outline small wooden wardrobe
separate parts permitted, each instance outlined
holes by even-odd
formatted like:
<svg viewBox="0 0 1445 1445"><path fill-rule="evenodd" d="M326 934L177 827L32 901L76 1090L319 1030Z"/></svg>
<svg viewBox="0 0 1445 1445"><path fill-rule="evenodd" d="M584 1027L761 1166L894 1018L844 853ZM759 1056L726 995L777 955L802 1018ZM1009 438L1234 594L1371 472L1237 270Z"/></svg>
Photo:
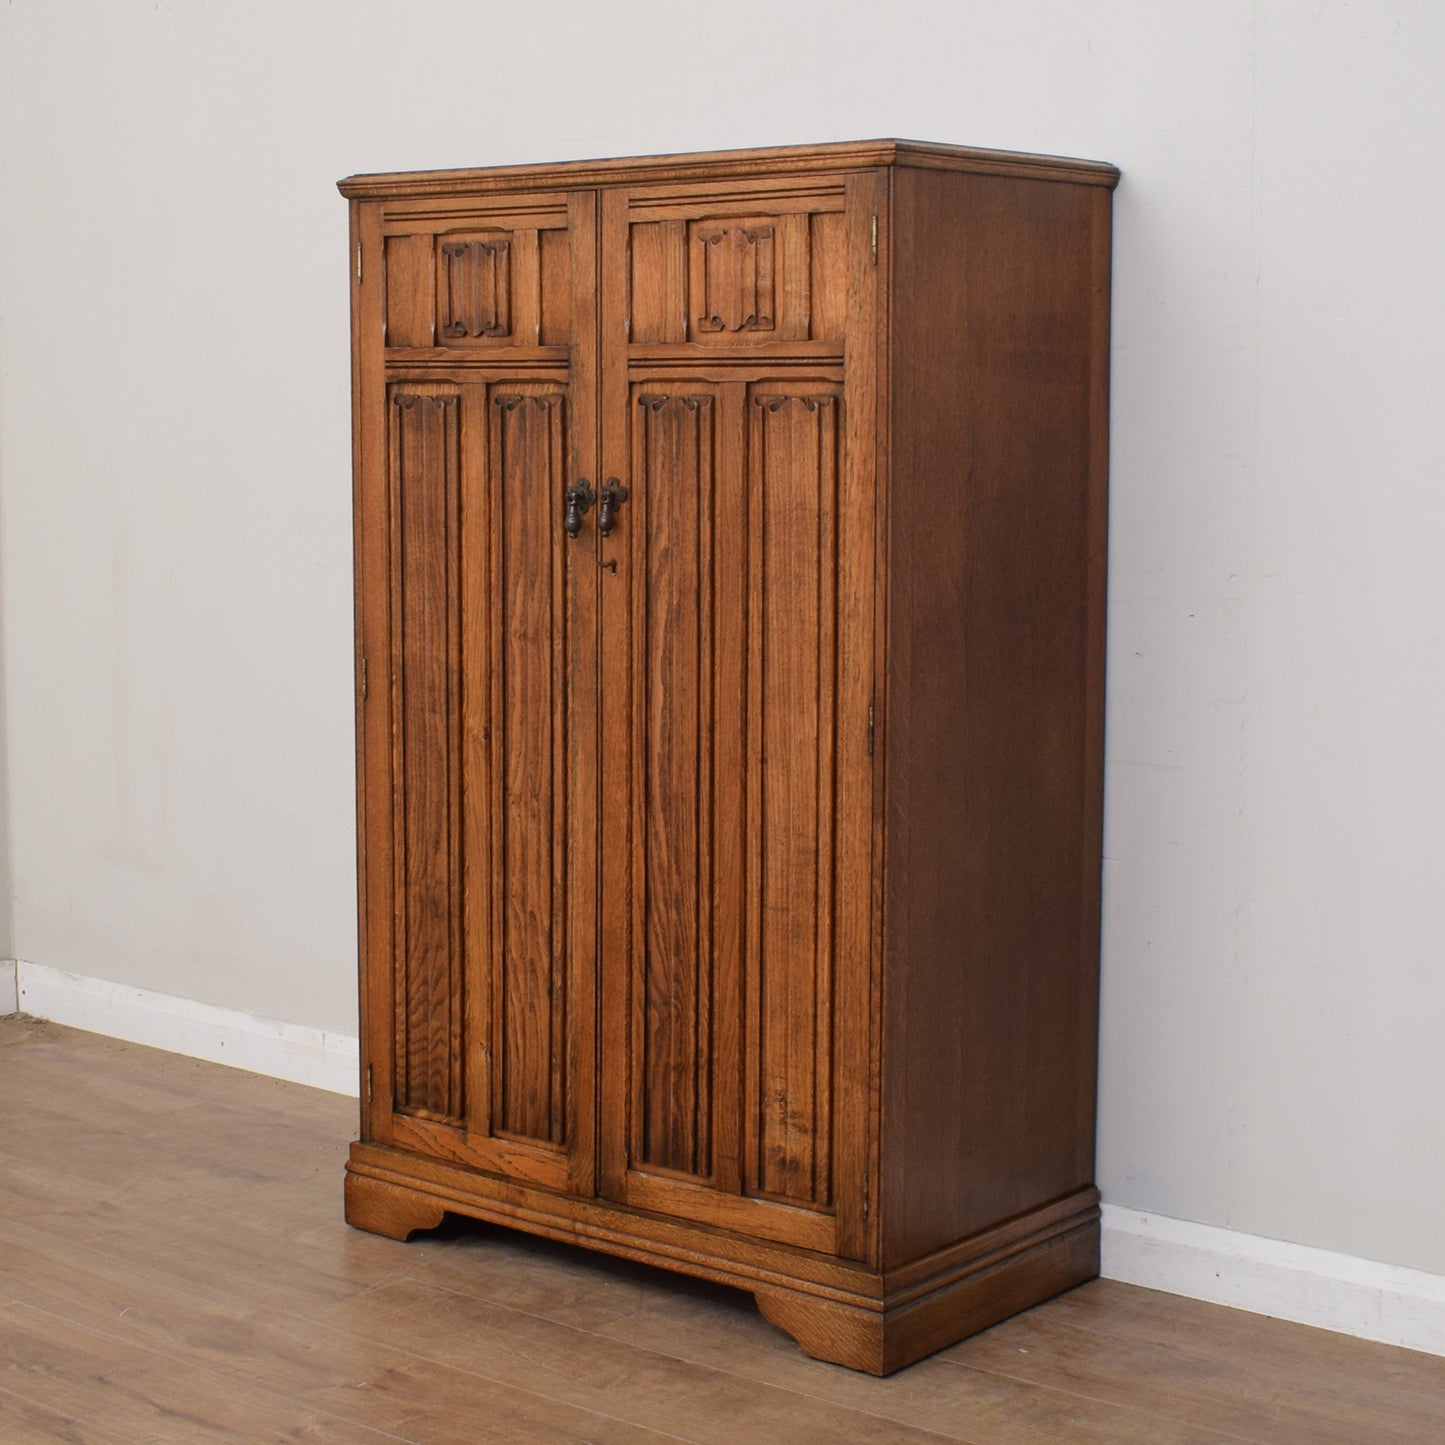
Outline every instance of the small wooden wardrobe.
<svg viewBox="0 0 1445 1445"><path fill-rule="evenodd" d="M1093 1184L1103 679L1110 207L1117 171L1101 164L898 140L349 179L353 308L363 1107L347 1174L347 1219L398 1239L453 1212L740 1286L810 1354L882 1374L1098 1273L1098 1207Z"/></svg>

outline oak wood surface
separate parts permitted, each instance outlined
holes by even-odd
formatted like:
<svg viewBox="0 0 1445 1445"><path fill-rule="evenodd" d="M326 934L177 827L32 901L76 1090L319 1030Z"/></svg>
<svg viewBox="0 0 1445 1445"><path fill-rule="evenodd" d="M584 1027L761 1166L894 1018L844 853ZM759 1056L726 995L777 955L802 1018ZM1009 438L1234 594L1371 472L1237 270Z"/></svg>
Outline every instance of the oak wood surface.
<svg viewBox="0 0 1445 1445"><path fill-rule="evenodd" d="M1081 1280L1097 1267L1097 1212L1091 1186L1096 1015L1109 166L907 142L868 143L345 181L355 211L359 613L363 702L369 665L387 699L361 715L365 1127L345 1187L352 1222L401 1239L448 1209L760 1289L807 1349L871 1370L891 1369ZM1042 1224L1062 1207L1072 1236L1067 1249ZM835 1262L844 1293L829 1297L817 1258ZM989 1252L1000 1228L1025 1241L998 1259Z"/></svg>
<svg viewBox="0 0 1445 1445"><path fill-rule="evenodd" d="M807 1359L762 1318L748 1295L505 1231L450 1227L405 1246L344 1226L334 1191L354 1104L332 1095L14 1016L0 1021L0 1206L7 1223L0 1263L0 1437L9 1442L213 1441L618 1442L657 1440L1065 1442L1292 1442L1435 1441L1445 1409L1445 1360L1098 1280L882 1381Z"/></svg>
<svg viewBox="0 0 1445 1445"><path fill-rule="evenodd" d="M355 175L338 184L346 197L455 197L524 185L533 187L620 184L701 177L711 183L733 177L753 177L808 170L858 170L898 164L1092 184L1112 188L1118 181L1118 169L1098 162L906 140L877 140L706 153L603 159L523 166Z"/></svg>
<svg viewBox="0 0 1445 1445"><path fill-rule="evenodd" d="M1108 282L1094 245L1094 209L1109 193L1077 185L1024 186L1004 178L907 169L894 176L892 216L893 293L888 586L882 1202L886 1263L897 1263L1092 1179L1096 1050L1099 733L1103 617L1098 529L1103 493L1098 287Z"/></svg>

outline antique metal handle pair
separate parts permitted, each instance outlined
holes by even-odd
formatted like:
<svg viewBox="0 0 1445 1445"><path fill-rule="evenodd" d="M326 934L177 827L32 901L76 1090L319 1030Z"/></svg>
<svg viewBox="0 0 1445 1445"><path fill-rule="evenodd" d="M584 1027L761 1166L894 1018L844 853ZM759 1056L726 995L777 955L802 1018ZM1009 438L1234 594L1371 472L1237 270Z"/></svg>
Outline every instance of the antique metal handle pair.
<svg viewBox="0 0 1445 1445"><path fill-rule="evenodd" d="M583 516L598 499L598 494L584 477L567 489L564 495L565 508L564 527L569 537L575 538L580 534ZM607 537L615 527L617 510L628 498L628 489L615 477L608 479L602 490L597 525L599 535Z"/></svg>

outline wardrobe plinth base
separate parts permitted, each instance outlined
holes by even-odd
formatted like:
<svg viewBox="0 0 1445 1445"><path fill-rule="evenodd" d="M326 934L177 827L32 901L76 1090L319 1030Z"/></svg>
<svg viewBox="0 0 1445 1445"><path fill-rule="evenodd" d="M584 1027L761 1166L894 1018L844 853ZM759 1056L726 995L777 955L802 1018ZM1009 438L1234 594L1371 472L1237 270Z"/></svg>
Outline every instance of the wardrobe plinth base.
<svg viewBox="0 0 1445 1445"><path fill-rule="evenodd" d="M881 1273L859 1262L760 1240L594 1198L574 1197L383 1146L354 1144L346 1179L346 1220L358 1228L399 1240L439 1224L448 1212L724 1284L754 1294L761 1314L813 1358L884 1376L1098 1275L1099 1263L1098 1192L1090 1187L1009 1220L933 1255Z"/></svg>
<svg viewBox="0 0 1445 1445"><path fill-rule="evenodd" d="M1004 1261L963 1276L945 1279L903 1302L876 1309L862 1308L792 1290L757 1290L755 1296L762 1316L789 1335L810 1357L879 1376L887 1375L1099 1275L1099 1229L1096 1221L1051 1238Z"/></svg>
<svg viewBox="0 0 1445 1445"><path fill-rule="evenodd" d="M415 1232L439 1227L447 1210L444 1205L434 1199L410 1189L348 1172L345 1182L344 1216L348 1224L361 1230L404 1242Z"/></svg>

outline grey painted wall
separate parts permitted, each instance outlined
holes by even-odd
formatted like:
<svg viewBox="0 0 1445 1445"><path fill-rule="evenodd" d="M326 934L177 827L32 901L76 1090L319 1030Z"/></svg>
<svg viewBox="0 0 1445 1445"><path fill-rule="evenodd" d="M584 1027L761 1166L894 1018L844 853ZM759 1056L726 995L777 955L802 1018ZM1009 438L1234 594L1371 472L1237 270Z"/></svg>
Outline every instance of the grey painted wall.
<svg viewBox="0 0 1445 1445"><path fill-rule="evenodd" d="M1117 201L1101 1178L1114 1203L1445 1272L1445 1070L1438 1035L1444 1011L1445 707L1445 428L1445 289L1439 284L1445 11L1433 3L970 3L495 6L436 0L431 5L20 0L0 10L0 556L16 952L22 958L329 1029L354 1030L346 227L334 179L353 171L894 135L1096 156L1123 166Z"/></svg>

